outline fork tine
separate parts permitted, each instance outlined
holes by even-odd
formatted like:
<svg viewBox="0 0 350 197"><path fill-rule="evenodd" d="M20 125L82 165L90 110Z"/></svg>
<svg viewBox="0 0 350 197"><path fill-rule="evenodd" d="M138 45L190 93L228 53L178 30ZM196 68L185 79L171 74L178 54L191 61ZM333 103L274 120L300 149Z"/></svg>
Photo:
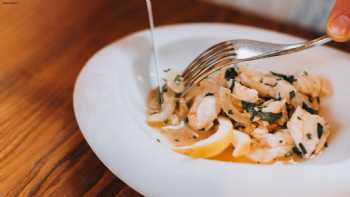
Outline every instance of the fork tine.
<svg viewBox="0 0 350 197"><path fill-rule="evenodd" d="M204 60L209 56L214 53L218 50L221 49L226 46L231 46L231 42L227 41L225 41L217 44L209 48L205 51L200 54L197 58L193 60L185 70L183 73L183 76L187 75L187 73L191 70L200 62Z"/></svg>
<svg viewBox="0 0 350 197"><path fill-rule="evenodd" d="M188 68L187 66L187 68L183 74L183 77L185 77L194 70L197 69L200 64L206 61L210 58L216 55L221 53L223 51L228 50L232 50L232 48L230 44L226 42L227 43L222 43L218 45L210 50L209 50L204 54L200 56L197 60L192 62Z"/></svg>
<svg viewBox="0 0 350 197"><path fill-rule="evenodd" d="M234 59L232 56L228 55L228 56L223 57L214 62L212 62L205 67L199 72L192 76L189 80L185 81L185 84L190 85L197 83L197 80L202 77L204 77L204 78L208 76L208 72L210 72L210 74L229 64L233 64L234 63Z"/></svg>
<svg viewBox="0 0 350 197"><path fill-rule="evenodd" d="M202 70L209 66L207 65L212 65L216 62L222 59L230 57L235 57L236 54L235 53L231 48L230 50L226 50L222 51L214 56L211 57L204 62L200 63L194 70L189 72L189 74L185 77L184 78L185 82L187 80L189 80L202 72Z"/></svg>
<svg viewBox="0 0 350 197"><path fill-rule="evenodd" d="M185 78L185 79L197 72L197 71L202 69L202 67L206 65L224 54L230 54L234 55L234 48L231 46L225 46L218 50L217 50L209 55L209 53L204 60L204 58L196 64L193 66L191 70L187 70L189 71L182 76Z"/></svg>
<svg viewBox="0 0 350 197"><path fill-rule="evenodd" d="M207 69L203 74L196 77L198 78L191 80L191 83L186 84L185 89L182 94L182 96L186 95L189 90L196 84L200 83L203 80L208 76L216 71L233 64L236 63L232 60L234 59L226 59L226 61L218 63L221 65L217 66L213 66L207 67L211 69Z"/></svg>

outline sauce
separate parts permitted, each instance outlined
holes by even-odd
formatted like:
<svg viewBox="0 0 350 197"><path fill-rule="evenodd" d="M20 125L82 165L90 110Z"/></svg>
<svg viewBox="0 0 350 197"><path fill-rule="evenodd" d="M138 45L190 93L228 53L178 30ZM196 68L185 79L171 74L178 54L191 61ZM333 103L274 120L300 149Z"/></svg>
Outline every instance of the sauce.
<svg viewBox="0 0 350 197"><path fill-rule="evenodd" d="M174 146L186 146L191 145L199 141L207 138L211 135L214 134L217 128L213 128L207 131L196 131L187 126L183 128L174 130L170 129L163 129L163 127L167 125L163 124L165 123L153 124L148 123L149 126L156 129L159 132ZM216 160L228 162L242 163L259 164L261 163L252 160L246 157L238 157L236 158L232 156L233 146L230 146L224 151L218 155L208 159L212 160ZM268 163L262 163L265 164L283 163L285 164L299 162L303 160L295 155L294 156L282 157L277 158L273 161Z"/></svg>

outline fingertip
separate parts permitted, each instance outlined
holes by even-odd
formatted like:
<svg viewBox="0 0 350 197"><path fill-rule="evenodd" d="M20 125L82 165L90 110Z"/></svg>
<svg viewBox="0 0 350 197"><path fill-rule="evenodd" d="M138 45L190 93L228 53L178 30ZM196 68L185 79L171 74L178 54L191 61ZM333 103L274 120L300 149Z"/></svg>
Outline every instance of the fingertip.
<svg viewBox="0 0 350 197"><path fill-rule="evenodd" d="M350 38L350 17L346 15L339 15L335 17L333 17L328 21L327 28L327 34L335 41L340 42L344 42L349 40Z"/></svg>

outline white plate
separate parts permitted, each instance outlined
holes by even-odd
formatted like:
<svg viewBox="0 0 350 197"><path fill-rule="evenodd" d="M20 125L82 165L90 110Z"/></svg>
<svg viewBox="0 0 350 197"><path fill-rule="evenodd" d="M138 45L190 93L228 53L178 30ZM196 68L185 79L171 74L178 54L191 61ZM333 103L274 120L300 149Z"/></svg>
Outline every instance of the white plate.
<svg viewBox="0 0 350 197"><path fill-rule="evenodd" d="M129 36L108 46L97 53L87 64L82 71L76 83L74 95L74 109L78 123L86 139L97 155L110 170L132 187L146 196L239 196L243 197L252 196L267 197L276 196L310 197L315 196L319 197L328 196L346 197L350 196L350 107L350 55L325 47L316 48L297 54L254 62L247 64L285 72L297 72L305 69L326 76L332 83L334 94L322 104L328 109L325 114L335 131L328 147L322 155L309 162L295 165L274 165L270 166L230 163L200 159L194 160L182 155L175 153L168 148L156 142L156 133L145 124L144 103L146 94L151 86L152 66L149 32L143 31ZM176 25L158 28L156 32L157 41L160 49L160 61L164 68L168 67L182 69L199 53L216 42L230 39L243 38L282 43L301 41L301 39L278 33L250 27L224 24L211 24L201 23L197 24Z"/></svg>

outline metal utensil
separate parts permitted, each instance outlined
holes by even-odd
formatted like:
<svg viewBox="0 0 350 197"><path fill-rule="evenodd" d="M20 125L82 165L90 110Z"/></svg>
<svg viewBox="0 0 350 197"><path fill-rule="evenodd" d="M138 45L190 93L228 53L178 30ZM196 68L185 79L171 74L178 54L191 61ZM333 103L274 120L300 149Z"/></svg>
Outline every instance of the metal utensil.
<svg viewBox="0 0 350 197"><path fill-rule="evenodd" d="M289 54L301 51L316 46L320 46L333 40L326 35L325 35L313 40L294 44L279 44L250 40L241 39L225 41L217 44L211 47L199 55L196 59L191 62L185 70L182 75L185 85L185 90L183 94L187 93L189 89L201 81L214 72L221 69L238 63L270 57Z"/></svg>

